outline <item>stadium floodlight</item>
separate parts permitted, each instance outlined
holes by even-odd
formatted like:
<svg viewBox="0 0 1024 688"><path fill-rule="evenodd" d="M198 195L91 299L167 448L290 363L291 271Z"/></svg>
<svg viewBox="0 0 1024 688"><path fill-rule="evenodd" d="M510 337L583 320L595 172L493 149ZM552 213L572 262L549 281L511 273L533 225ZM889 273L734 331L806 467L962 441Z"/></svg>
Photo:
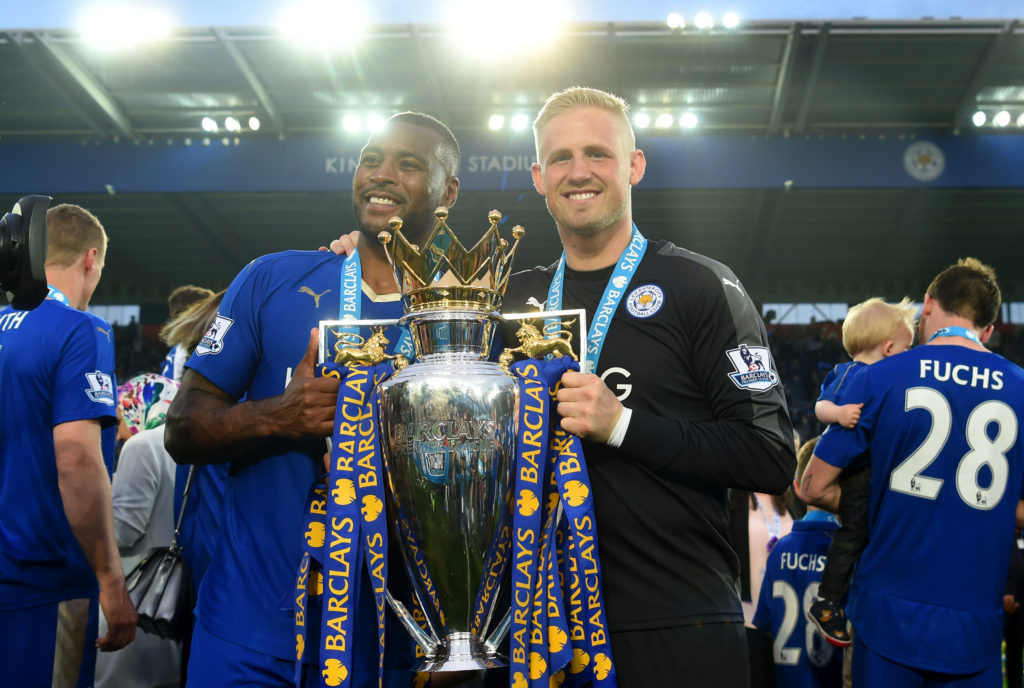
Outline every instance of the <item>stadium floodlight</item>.
<svg viewBox="0 0 1024 688"><path fill-rule="evenodd" d="M503 128L505 119L503 115L499 114L493 114L489 117L488 124L489 129L497 131Z"/></svg>
<svg viewBox="0 0 1024 688"><path fill-rule="evenodd" d="M173 29L173 23L170 16L160 8L127 2L105 2L94 4L85 8L80 15L78 24L80 32L86 42L95 49L104 50L115 50L133 47L161 40L170 35Z"/></svg>
<svg viewBox="0 0 1024 688"><path fill-rule="evenodd" d="M342 127L346 132L355 133L359 131L362 127L362 120L358 115L350 113L343 116L341 123Z"/></svg>
<svg viewBox="0 0 1024 688"><path fill-rule="evenodd" d="M650 117L646 112L638 112L634 117L634 125L639 129L645 129L649 127L651 122Z"/></svg>
<svg viewBox="0 0 1024 688"><path fill-rule="evenodd" d="M987 116L984 111L978 110L973 114L972 119L973 124L977 127L981 127L985 124L987 120Z"/></svg>
<svg viewBox="0 0 1024 688"><path fill-rule="evenodd" d="M241 127L240 122L236 118L232 116L228 116L225 120L224 125L225 129L229 132L236 132L240 131Z"/></svg>
<svg viewBox="0 0 1024 688"><path fill-rule="evenodd" d="M201 125L203 130L207 132L216 132L218 128L216 121L211 117L207 116L202 118Z"/></svg>
<svg viewBox="0 0 1024 688"><path fill-rule="evenodd" d="M730 11L723 14L722 23L723 27L727 29L734 29L738 26L740 21L739 16L736 12Z"/></svg>
<svg viewBox="0 0 1024 688"><path fill-rule="evenodd" d="M697 14L694 19L695 26L699 29L705 30L713 28L714 22L712 15L709 12L703 11Z"/></svg>
<svg viewBox="0 0 1024 688"><path fill-rule="evenodd" d="M1004 127L1008 125L1011 120L1011 116L1009 112L1005 110L1002 110L995 115L993 119L993 124L998 127Z"/></svg>
<svg viewBox="0 0 1024 688"><path fill-rule="evenodd" d="M672 115L668 113L660 113L655 120L655 125L657 128L664 129L670 128L673 125L674 119Z"/></svg>
<svg viewBox="0 0 1024 688"><path fill-rule="evenodd" d="M248 126L251 131L257 131L260 129L261 123L258 117L254 116L250 116L248 120Z"/></svg>
<svg viewBox="0 0 1024 688"><path fill-rule="evenodd" d="M527 115L520 113L513 116L511 123L512 128L517 131L521 131L525 129L529 126L529 119Z"/></svg>
<svg viewBox="0 0 1024 688"><path fill-rule="evenodd" d="M366 117L366 123L367 127L371 133L377 132L383 129L385 121L384 117L376 113L372 113Z"/></svg>
<svg viewBox="0 0 1024 688"><path fill-rule="evenodd" d="M1024 128L1024 113L1021 113L1018 117L1016 122L1018 127Z"/></svg>
<svg viewBox="0 0 1024 688"><path fill-rule="evenodd" d="M367 11L362 3L353 1L321 0L294 0L279 13L277 22L279 30L292 41L300 45L321 49L348 46L355 44L365 35L368 23Z"/></svg>
<svg viewBox="0 0 1024 688"><path fill-rule="evenodd" d="M449 4L448 20L451 42L472 55L474 59L498 59L512 55L521 55L526 51L539 48L551 43L560 33L568 17L567 0L519 0L515 3L504 0L455 0Z"/></svg>
<svg viewBox="0 0 1024 688"><path fill-rule="evenodd" d="M693 129L699 124L698 118L696 114L690 111L683 113L679 120L680 126L686 129Z"/></svg>
<svg viewBox="0 0 1024 688"><path fill-rule="evenodd" d="M682 29L686 26L684 17L680 13L672 12L667 16L666 23L669 29Z"/></svg>

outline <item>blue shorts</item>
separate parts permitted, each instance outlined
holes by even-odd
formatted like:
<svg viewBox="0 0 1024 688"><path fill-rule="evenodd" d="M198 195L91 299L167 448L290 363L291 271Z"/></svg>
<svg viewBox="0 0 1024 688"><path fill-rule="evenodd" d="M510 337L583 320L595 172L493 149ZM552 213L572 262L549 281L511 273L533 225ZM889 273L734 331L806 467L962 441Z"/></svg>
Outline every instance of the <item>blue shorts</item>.
<svg viewBox="0 0 1024 688"><path fill-rule="evenodd" d="M854 634L852 674L854 688L867 687L897 686L901 688L1001 688L1003 684L1001 660L997 648L992 663L983 671L971 674L950 674L916 668L895 662L873 651Z"/></svg>
<svg viewBox="0 0 1024 688"><path fill-rule="evenodd" d="M54 602L24 609L0 610L0 647L9 660L0 663L0 686L51 686L55 688L87 688L93 685L97 650L98 608L96 599L79 598Z"/></svg>
<svg viewBox="0 0 1024 688"><path fill-rule="evenodd" d="M249 688L291 688L294 684L295 661L275 658L223 639L207 631L200 620L195 623L188 669L188 688L222 688L226 686L245 686ZM393 670L384 669L383 688L411 688L415 674L407 669ZM377 688L377 672L353 670L352 688ZM319 688L320 684L317 667L306 664L303 685L309 688Z"/></svg>

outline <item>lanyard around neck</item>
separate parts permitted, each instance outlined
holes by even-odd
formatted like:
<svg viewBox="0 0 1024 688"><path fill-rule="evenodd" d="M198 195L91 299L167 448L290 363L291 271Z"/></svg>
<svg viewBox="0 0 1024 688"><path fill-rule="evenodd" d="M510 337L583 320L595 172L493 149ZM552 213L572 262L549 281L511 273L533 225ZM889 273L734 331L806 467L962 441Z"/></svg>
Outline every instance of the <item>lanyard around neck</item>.
<svg viewBox="0 0 1024 688"><path fill-rule="evenodd" d="M586 372L594 373L614 314L643 256L647 246L647 242L634 223L631 240L620 256L592 319L587 338ZM550 286L546 303L547 310L556 311L561 309L566 258L564 250ZM556 319L547 319L546 325L560 322Z"/></svg>
<svg viewBox="0 0 1024 688"><path fill-rule="evenodd" d="M968 328L957 326L949 326L937 330L929 337L928 342L940 337L963 337L971 341L981 345L982 343L976 333Z"/></svg>

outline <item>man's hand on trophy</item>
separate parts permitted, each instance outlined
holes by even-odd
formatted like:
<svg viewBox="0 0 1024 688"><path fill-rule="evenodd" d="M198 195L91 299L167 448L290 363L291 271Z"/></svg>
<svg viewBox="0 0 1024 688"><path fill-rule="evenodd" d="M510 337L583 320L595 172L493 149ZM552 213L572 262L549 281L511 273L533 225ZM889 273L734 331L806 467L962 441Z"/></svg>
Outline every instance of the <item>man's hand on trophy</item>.
<svg viewBox="0 0 1024 688"><path fill-rule="evenodd" d="M338 255L342 255L351 256L356 249L359 238L359 231L353 231L336 239L331 242L329 248L323 246L319 247L320 252L329 250Z"/></svg>
<svg viewBox="0 0 1024 688"><path fill-rule="evenodd" d="M557 393L557 410L561 417L561 427L566 431L597 442L606 443L610 437L623 407L616 397L600 377L593 374L587 374L569 370L562 375L561 384Z"/></svg>
<svg viewBox="0 0 1024 688"><path fill-rule="evenodd" d="M281 399L276 413L278 434L291 437L310 435L326 437L332 435L340 379L328 376L320 377L315 376L315 366L318 355L319 335L317 328L312 328L307 349L302 359L295 368Z"/></svg>

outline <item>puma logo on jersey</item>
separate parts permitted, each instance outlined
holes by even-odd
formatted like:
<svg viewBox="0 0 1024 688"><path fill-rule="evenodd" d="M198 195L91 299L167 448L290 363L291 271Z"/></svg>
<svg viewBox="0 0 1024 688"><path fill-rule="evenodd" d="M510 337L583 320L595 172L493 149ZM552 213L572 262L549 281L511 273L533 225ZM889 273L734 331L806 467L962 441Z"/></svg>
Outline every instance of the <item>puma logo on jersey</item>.
<svg viewBox="0 0 1024 688"><path fill-rule="evenodd" d="M743 290L737 282L733 282L723 277L722 282L724 286L729 286L733 287L738 290L743 295Z"/></svg>
<svg viewBox="0 0 1024 688"><path fill-rule="evenodd" d="M526 300L526 304L533 307L537 308L539 310L543 311L545 306L545 302L539 302L535 297L531 296Z"/></svg>
<svg viewBox="0 0 1024 688"><path fill-rule="evenodd" d="M104 334L107 338L109 341L110 335L110 331L97 326L96 328L98 332Z"/></svg>
<svg viewBox="0 0 1024 688"><path fill-rule="evenodd" d="M319 308L320 298L331 291L330 289L326 290L319 294L313 291L310 287L306 286L302 286L298 291L309 295L313 297L315 304L315 308Z"/></svg>

